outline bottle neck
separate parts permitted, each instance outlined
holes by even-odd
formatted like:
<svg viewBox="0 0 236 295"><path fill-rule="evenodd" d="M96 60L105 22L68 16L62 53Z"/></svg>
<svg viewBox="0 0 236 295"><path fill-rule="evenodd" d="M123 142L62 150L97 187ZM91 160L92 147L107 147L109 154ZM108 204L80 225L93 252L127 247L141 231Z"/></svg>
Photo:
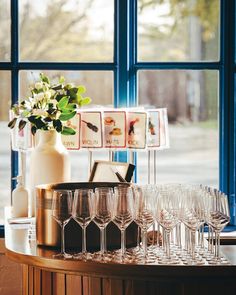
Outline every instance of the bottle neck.
<svg viewBox="0 0 236 295"><path fill-rule="evenodd" d="M49 131L38 130L39 141L39 145L44 144L55 145L62 144L61 139L61 134L60 134L55 130L47 130Z"/></svg>

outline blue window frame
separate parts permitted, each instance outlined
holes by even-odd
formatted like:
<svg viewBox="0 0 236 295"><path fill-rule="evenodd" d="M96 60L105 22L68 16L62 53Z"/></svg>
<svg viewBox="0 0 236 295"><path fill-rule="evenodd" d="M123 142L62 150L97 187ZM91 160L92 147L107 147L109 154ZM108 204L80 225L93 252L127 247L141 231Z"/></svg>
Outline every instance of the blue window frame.
<svg viewBox="0 0 236 295"><path fill-rule="evenodd" d="M37 62L21 62L19 61L18 6L18 0L11 0L11 62L0 62L0 70L7 70L11 72L11 79L12 103L16 102L18 98L19 82L19 70L72 70L76 71L81 70L109 70L114 72L114 103L116 107L125 106L134 106L137 102L137 74L139 70L165 70L169 69L194 70L217 70L219 73L219 92L220 96L219 107L220 118L219 122L220 138L219 145L220 157L219 161L220 189L229 195L231 214L231 223L236 225L236 202L235 198L236 182L236 146L235 142L236 126L236 103L235 92L236 88L235 79L236 70L235 59L235 25L236 13L235 0L221 0L220 43L220 59L216 62L137 62L137 0L115 0L114 28L114 60L110 63L91 63ZM17 175L18 169L18 156L16 152L12 152L12 176ZM116 155L117 160L126 160L127 156L125 152ZM16 186L13 180L12 187Z"/></svg>

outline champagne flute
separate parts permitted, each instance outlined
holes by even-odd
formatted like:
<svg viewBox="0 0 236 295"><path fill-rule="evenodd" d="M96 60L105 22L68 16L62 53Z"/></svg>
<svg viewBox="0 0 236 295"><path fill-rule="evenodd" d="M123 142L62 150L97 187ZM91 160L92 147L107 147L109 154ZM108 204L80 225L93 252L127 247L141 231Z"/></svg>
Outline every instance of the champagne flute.
<svg viewBox="0 0 236 295"><path fill-rule="evenodd" d="M201 226L204 214L205 214L203 208L204 204L203 200L203 196L199 190L192 187L188 187L183 193L181 203L181 220L185 226L187 230L186 229L187 237L187 241L190 245L191 254L191 258L187 257L184 263L192 265L199 265L204 264L204 260L196 255L196 250L195 246L196 242L196 232Z"/></svg>
<svg viewBox="0 0 236 295"><path fill-rule="evenodd" d="M156 218L158 223L162 226L163 230L164 241L165 241L166 256L162 256L158 258L160 264L175 264L180 263L176 256L171 255L170 246L170 235L172 231L176 226L179 222L180 212L180 202L178 194L174 194L172 190L168 190L167 185L162 187L158 187L159 195L157 199L156 210Z"/></svg>
<svg viewBox="0 0 236 295"><path fill-rule="evenodd" d="M215 233L215 255L213 259L208 262L211 264L220 264L225 261L220 256L220 233L224 228L230 221L230 217L227 196L222 193L218 192L220 193L218 195L210 196L209 208L208 212L207 221L208 223L212 228Z"/></svg>
<svg viewBox="0 0 236 295"><path fill-rule="evenodd" d="M95 188L95 201L94 218L93 220L95 224L99 227L100 231L100 254L96 259L104 261L104 260L108 258L108 257L104 255L106 250L106 244L105 240L106 234L106 228L112 218L112 203L113 189L110 187L98 187L100 188Z"/></svg>
<svg viewBox="0 0 236 295"><path fill-rule="evenodd" d="M155 203L156 203L153 196L154 195L154 191L152 187L148 185L144 185L146 186L135 187L134 192L134 220L141 229L142 231L142 243L143 257L145 262L150 261L151 261L151 257L148 257L147 244L147 232L150 227L154 224L155 218L154 220Z"/></svg>
<svg viewBox="0 0 236 295"><path fill-rule="evenodd" d="M134 206L134 202L133 191L131 187L125 186L119 186L114 188L114 198L113 221L120 230L121 234L121 250L120 261L123 262L125 261L125 232L126 228L130 225L133 220Z"/></svg>
<svg viewBox="0 0 236 295"><path fill-rule="evenodd" d="M59 225L60 225L61 229L61 251L60 253L53 256L53 257L58 258L66 258L64 259L72 258L72 255L69 254L65 252L65 246L64 229L66 225L70 220L72 217L72 191L68 190L54 190L53 192L52 207L52 216Z"/></svg>
<svg viewBox="0 0 236 295"><path fill-rule="evenodd" d="M82 260L86 260L91 258L91 254L90 256L88 252L87 254L86 239L86 229L90 222L92 221L93 217L93 198L94 194L92 189L77 189L74 194L74 198L72 214L75 221L81 226L82 230L82 253L74 254L74 258Z"/></svg>

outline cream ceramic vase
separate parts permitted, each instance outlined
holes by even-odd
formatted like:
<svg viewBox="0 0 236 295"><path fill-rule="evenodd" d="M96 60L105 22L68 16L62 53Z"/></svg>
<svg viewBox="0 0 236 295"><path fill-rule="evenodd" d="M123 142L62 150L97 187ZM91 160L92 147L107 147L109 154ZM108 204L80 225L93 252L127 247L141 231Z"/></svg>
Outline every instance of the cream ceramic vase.
<svg viewBox="0 0 236 295"><path fill-rule="evenodd" d="M63 182L67 182L71 180L71 170L69 154L62 142L60 134L54 130L46 131L38 130L37 135L39 140L37 146L32 150L30 158L30 186L31 190L29 204L29 216L35 216L36 202L36 193L35 186L41 184Z"/></svg>

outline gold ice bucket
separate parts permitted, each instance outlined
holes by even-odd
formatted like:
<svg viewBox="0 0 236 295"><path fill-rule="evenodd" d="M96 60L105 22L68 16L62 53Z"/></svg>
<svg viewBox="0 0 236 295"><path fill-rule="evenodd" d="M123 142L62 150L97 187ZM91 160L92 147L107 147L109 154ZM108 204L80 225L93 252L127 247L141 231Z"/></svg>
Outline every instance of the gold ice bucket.
<svg viewBox="0 0 236 295"><path fill-rule="evenodd" d="M122 183L102 182L80 182L76 183L61 183L40 185L36 187L36 230L37 244L45 246L60 247L60 228L56 221L53 219L51 210L52 200L52 193L54 189L69 189L73 191L79 188L89 188L93 189L97 187L114 187ZM82 231L80 227L72 218L65 228L65 242L67 248L72 248L81 249L81 243ZM87 247L89 251L99 249L100 241L100 233L98 228L92 221L87 228ZM115 249L120 247L120 232L116 226L112 222L108 224L106 231L107 243L108 249ZM126 229L126 246L131 247L137 245L137 226L134 222ZM129 185L128 183L123 185Z"/></svg>

